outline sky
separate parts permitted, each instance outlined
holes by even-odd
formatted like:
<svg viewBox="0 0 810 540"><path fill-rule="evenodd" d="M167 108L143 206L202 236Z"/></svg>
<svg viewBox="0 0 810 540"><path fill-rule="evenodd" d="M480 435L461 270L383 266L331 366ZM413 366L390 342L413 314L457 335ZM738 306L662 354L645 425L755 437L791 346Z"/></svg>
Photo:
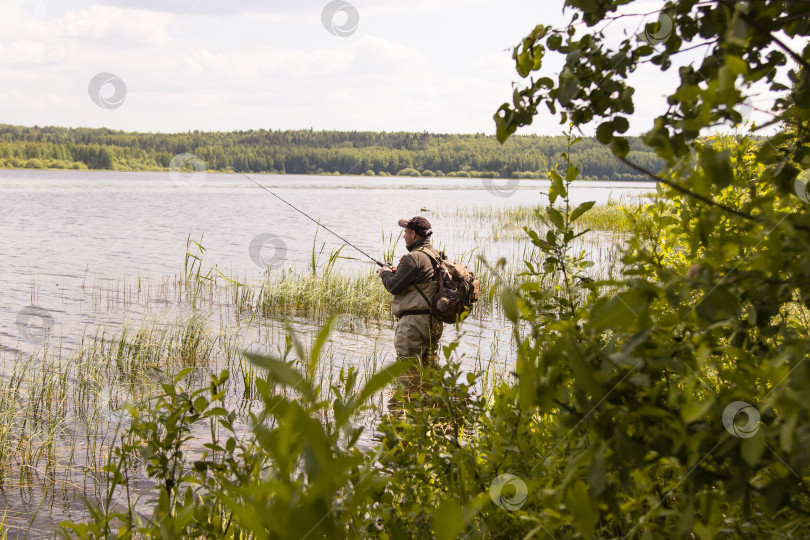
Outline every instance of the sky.
<svg viewBox="0 0 810 540"><path fill-rule="evenodd" d="M401 131L494 134L493 113L511 97L513 83L521 81L511 58L512 48L539 23L564 27L571 15L563 12L563 0L333 0L0 0L0 123L30 126L100 127L145 132L224 131L258 129L287 129ZM647 131L664 104L664 90L678 81L675 69L666 74L640 69L636 77L636 113L631 120L631 135ZM519 133L562 134L559 120L545 111ZM557 78L560 59L549 59L543 73ZM663 2L642 2L642 12L654 13ZM635 19L634 25L657 18L651 15Z"/></svg>

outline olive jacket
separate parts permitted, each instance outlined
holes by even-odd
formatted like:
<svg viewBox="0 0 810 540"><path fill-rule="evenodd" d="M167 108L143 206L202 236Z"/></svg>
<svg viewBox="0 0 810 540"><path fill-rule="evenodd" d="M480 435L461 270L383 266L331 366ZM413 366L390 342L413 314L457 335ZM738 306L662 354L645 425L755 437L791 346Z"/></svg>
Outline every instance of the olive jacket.
<svg viewBox="0 0 810 540"><path fill-rule="evenodd" d="M380 275L384 286L393 296L391 303L392 313L399 318L405 311L421 311L429 309L429 305L415 287L419 287L425 296L429 299L436 293L438 286L432 261L423 251L428 251L438 259L439 254L432 245L430 238L415 242L407 247L409 253L403 256L397 268L397 272L385 271Z"/></svg>

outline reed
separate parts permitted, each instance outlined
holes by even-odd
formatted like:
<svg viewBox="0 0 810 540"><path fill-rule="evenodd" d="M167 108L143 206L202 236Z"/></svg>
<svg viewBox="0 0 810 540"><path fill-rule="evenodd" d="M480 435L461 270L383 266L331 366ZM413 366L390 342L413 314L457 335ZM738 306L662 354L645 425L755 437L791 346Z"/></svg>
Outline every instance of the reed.
<svg viewBox="0 0 810 540"><path fill-rule="evenodd" d="M507 240L526 240L525 227L543 229L542 220L547 215L544 207L537 205L520 205L511 207L462 207L440 211L439 216L464 222L469 228L488 230L496 241ZM633 231L636 224L647 220L643 202L626 200L623 196L621 199L609 199L607 203L595 206L576 221L579 230L589 229L602 232L627 233Z"/></svg>
<svg viewBox="0 0 810 540"><path fill-rule="evenodd" d="M262 311L264 316L298 315L322 320L332 314L345 313L360 317L367 321L378 321L389 317L390 294L382 286L376 274L370 272L353 274L337 273L305 273L289 270L276 280L265 283L262 289Z"/></svg>

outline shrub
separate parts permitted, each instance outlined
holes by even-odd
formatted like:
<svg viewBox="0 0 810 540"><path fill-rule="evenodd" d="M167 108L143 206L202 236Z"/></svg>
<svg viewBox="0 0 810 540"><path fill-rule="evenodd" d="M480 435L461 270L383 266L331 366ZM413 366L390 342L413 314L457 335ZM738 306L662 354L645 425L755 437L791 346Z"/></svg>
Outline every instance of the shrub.
<svg viewBox="0 0 810 540"><path fill-rule="evenodd" d="M540 179L544 177L543 173L536 171L513 171L510 176L511 178L524 179Z"/></svg>
<svg viewBox="0 0 810 540"><path fill-rule="evenodd" d="M420 177L421 175L418 170L417 170L413 168L406 168L401 170L397 173L397 176Z"/></svg>

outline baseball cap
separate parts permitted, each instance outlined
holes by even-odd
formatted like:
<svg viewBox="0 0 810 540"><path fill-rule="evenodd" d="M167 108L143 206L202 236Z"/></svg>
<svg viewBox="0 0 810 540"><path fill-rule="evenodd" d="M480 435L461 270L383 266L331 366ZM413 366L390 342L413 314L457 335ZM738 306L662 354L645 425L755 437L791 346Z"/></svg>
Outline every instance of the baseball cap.
<svg viewBox="0 0 810 540"><path fill-rule="evenodd" d="M408 228L415 231L419 236L428 237L432 234L432 227L428 220L423 217L416 216L408 220L402 219L398 220L398 225L404 228Z"/></svg>

